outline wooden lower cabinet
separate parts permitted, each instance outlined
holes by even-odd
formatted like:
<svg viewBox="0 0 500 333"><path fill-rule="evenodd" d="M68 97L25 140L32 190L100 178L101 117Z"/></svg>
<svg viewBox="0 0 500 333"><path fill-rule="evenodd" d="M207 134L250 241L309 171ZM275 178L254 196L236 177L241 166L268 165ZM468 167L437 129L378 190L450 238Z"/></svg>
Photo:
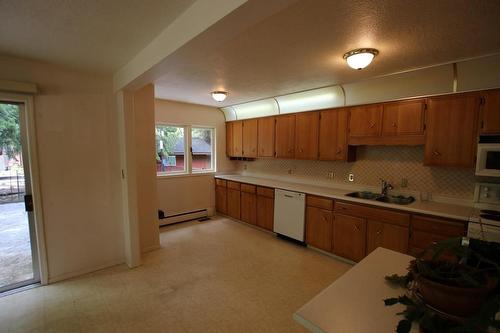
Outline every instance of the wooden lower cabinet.
<svg viewBox="0 0 500 333"><path fill-rule="evenodd" d="M466 222L459 221L423 215L413 215L411 221L411 233L409 243L410 248L409 253L413 255L418 255L425 249L435 243L449 238L465 236L466 234Z"/></svg>
<svg viewBox="0 0 500 333"><path fill-rule="evenodd" d="M241 216L241 220L248 223L256 225L257 223L257 198L256 194L252 193L241 192L241 210L240 214Z"/></svg>
<svg viewBox="0 0 500 333"><path fill-rule="evenodd" d="M274 230L274 199L266 196L257 195L257 225L262 228L272 231Z"/></svg>
<svg viewBox="0 0 500 333"><path fill-rule="evenodd" d="M382 247L403 253L408 253L409 228L389 223L379 221L369 220L367 222L367 243L366 256L378 247Z"/></svg>
<svg viewBox="0 0 500 333"><path fill-rule="evenodd" d="M332 252L333 232L333 212L329 210L308 206L306 209L306 242L307 244L325 251Z"/></svg>
<svg viewBox="0 0 500 333"><path fill-rule="evenodd" d="M240 195L240 191L228 187L227 190L227 214L231 217L236 219L240 219L240 201L241 203Z"/></svg>
<svg viewBox="0 0 500 333"><path fill-rule="evenodd" d="M216 186L215 193L216 191L216 211L222 214L227 214L227 188L222 186Z"/></svg>
<svg viewBox="0 0 500 333"><path fill-rule="evenodd" d="M365 257L366 247L366 219L362 218L339 214L333 214L334 220L333 226L334 230L333 237L333 253L342 257L350 259L357 262Z"/></svg>

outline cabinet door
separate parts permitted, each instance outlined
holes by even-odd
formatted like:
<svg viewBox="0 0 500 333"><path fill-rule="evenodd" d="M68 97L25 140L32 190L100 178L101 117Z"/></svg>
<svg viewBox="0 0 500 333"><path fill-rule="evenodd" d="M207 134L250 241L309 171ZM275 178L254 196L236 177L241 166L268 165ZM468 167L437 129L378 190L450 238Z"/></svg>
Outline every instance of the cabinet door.
<svg viewBox="0 0 500 333"><path fill-rule="evenodd" d="M227 215L236 219L240 219L240 191L229 188L227 188Z"/></svg>
<svg viewBox="0 0 500 333"><path fill-rule="evenodd" d="M315 160L318 156L319 125L319 112L305 112L296 114L295 129L295 158L300 159L310 159Z"/></svg>
<svg viewBox="0 0 500 333"><path fill-rule="evenodd" d="M477 126L479 99L477 95L470 94L466 95L450 96L429 99L429 102L426 119L427 129L425 146L424 161L424 165L435 166L472 167L474 166L477 141Z"/></svg>
<svg viewBox="0 0 500 333"><path fill-rule="evenodd" d="M256 194L252 193L241 192L241 220L248 223L256 225L257 215L257 201Z"/></svg>
<svg viewBox="0 0 500 333"><path fill-rule="evenodd" d="M306 209L306 243L314 247L330 252L332 251L333 231L333 215L332 211L309 206Z"/></svg>
<svg viewBox="0 0 500 333"><path fill-rule="evenodd" d="M242 156L247 157L257 157L257 145L258 127L257 129L258 119L252 119L250 120L244 120L242 126L243 140L242 138L243 143Z"/></svg>
<svg viewBox="0 0 500 333"><path fill-rule="evenodd" d="M409 228L379 221L368 220L367 225L367 255L378 247L382 247L403 253L408 253Z"/></svg>
<svg viewBox="0 0 500 333"><path fill-rule="evenodd" d="M231 122L227 122L226 125L226 153L228 157L230 157L234 156L233 141L233 123Z"/></svg>
<svg viewBox="0 0 500 333"><path fill-rule="evenodd" d="M424 100L413 100L408 101L389 103L383 105L382 134L383 136L402 135L424 135L424 112L425 104Z"/></svg>
<svg viewBox="0 0 500 333"><path fill-rule="evenodd" d="M294 150L295 146L295 115L286 115L282 116L276 117L275 138L275 153L277 158L295 158L295 152Z"/></svg>
<svg viewBox="0 0 500 333"><path fill-rule="evenodd" d="M227 214L227 188L222 186L216 186L216 211L222 214Z"/></svg>
<svg viewBox="0 0 500 333"><path fill-rule="evenodd" d="M274 199L269 197L258 195L257 198L257 225L261 227L270 231L273 231L274 227Z"/></svg>
<svg viewBox="0 0 500 333"><path fill-rule="evenodd" d="M241 157L242 155L243 143L242 134L242 121L234 121L236 122L232 122L232 149L233 155L231 156L237 157Z"/></svg>
<svg viewBox="0 0 500 333"><path fill-rule="evenodd" d="M490 91L483 95L483 101L481 109L481 133L486 134L500 134L500 90L493 90L495 91Z"/></svg>
<svg viewBox="0 0 500 333"><path fill-rule="evenodd" d="M319 149L318 156L320 160L347 160L348 154L347 138L348 120L349 113L348 109L341 109L339 110L328 110L320 112L319 129Z"/></svg>
<svg viewBox="0 0 500 333"><path fill-rule="evenodd" d="M334 214L333 252L338 255L355 261L359 261L365 257L366 235L366 219L339 214Z"/></svg>
<svg viewBox="0 0 500 333"><path fill-rule="evenodd" d="M378 104L373 105L361 106L354 107L350 109L349 136L354 137L361 137L380 136L381 132L382 109L382 105Z"/></svg>
<svg viewBox="0 0 500 333"><path fill-rule="evenodd" d="M258 157L274 157L275 135L275 117L267 117L258 119Z"/></svg>

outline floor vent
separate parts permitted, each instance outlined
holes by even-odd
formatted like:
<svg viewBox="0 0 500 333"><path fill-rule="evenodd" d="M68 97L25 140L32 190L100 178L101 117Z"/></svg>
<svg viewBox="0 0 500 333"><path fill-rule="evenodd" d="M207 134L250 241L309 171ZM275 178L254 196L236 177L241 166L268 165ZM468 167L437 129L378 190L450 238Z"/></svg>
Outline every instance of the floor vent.
<svg viewBox="0 0 500 333"><path fill-rule="evenodd" d="M197 220L205 218L208 218L208 213L207 209L203 209L201 210L197 210L173 215L165 216L164 218L160 219L160 226L181 222L193 220Z"/></svg>

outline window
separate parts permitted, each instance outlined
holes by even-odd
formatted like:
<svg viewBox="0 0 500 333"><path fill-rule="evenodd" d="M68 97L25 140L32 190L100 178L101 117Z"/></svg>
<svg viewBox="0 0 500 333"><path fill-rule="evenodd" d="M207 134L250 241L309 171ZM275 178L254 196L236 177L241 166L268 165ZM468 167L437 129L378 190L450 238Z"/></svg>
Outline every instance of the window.
<svg viewBox="0 0 500 333"><path fill-rule="evenodd" d="M215 171L215 152L214 148L215 144L214 138L215 128L201 127L181 126L156 124L156 158L157 176L180 174L201 173Z"/></svg>
<svg viewBox="0 0 500 333"><path fill-rule="evenodd" d="M201 128L193 127L191 131L191 144L192 166L192 172L205 172L214 170L213 159L213 128Z"/></svg>

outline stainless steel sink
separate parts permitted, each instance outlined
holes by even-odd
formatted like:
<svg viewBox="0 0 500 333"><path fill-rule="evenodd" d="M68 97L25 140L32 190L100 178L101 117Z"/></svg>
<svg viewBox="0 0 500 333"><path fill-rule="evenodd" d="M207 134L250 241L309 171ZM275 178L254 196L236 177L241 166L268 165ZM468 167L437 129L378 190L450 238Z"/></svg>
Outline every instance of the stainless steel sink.
<svg viewBox="0 0 500 333"><path fill-rule="evenodd" d="M411 203L415 201L415 198L411 196L405 197L407 196L396 196L388 195L384 196L384 195L367 191L360 191L358 192L354 192L346 194L346 196L363 199L370 200L374 200L386 203L401 205L406 205Z"/></svg>
<svg viewBox="0 0 500 333"><path fill-rule="evenodd" d="M387 196L382 196L375 199L376 200L381 202L390 203L401 205L406 205L411 203L415 201L415 198L411 196L406 197L404 196L393 196L389 195Z"/></svg>
<svg viewBox="0 0 500 333"><path fill-rule="evenodd" d="M354 192L346 194L346 196L357 198L365 199L370 200L375 200L383 195L367 191L361 191L359 192Z"/></svg>

